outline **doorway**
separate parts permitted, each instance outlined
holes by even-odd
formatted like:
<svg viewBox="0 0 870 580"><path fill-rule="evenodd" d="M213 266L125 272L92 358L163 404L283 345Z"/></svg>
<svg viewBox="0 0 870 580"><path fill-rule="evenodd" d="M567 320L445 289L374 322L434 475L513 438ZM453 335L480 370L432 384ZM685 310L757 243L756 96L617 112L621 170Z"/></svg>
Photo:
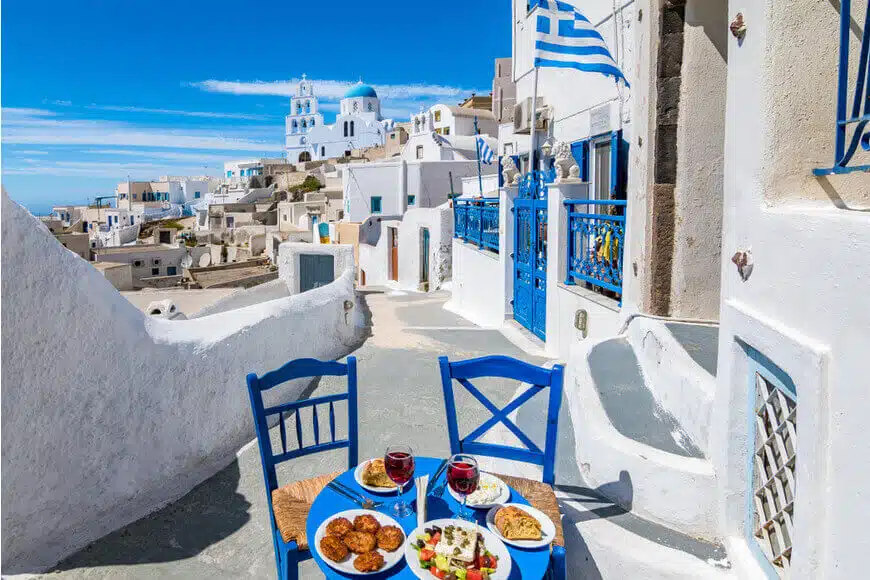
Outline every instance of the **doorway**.
<svg viewBox="0 0 870 580"><path fill-rule="evenodd" d="M299 256L300 278L300 285L299 292L304 292L319 287L324 286L334 281L334 257L329 254L302 254Z"/></svg>
<svg viewBox="0 0 870 580"><path fill-rule="evenodd" d="M429 268L430 264L429 259L430 237L430 233L428 228L421 228L420 243L420 283L422 290L427 291L429 290Z"/></svg>
<svg viewBox="0 0 870 580"><path fill-rule="evenodd" d="M398 263L398 228L390 227L389 229L389 239L390 265L389 280L398 281L398 269L399 271Z"/></svg>

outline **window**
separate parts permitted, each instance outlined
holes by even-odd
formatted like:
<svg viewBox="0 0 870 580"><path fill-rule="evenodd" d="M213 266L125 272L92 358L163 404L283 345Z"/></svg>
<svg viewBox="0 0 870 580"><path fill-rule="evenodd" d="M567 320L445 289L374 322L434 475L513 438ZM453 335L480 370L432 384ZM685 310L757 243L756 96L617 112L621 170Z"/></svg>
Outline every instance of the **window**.
<svg viewBox="0 0 870 580"><path fill-rule="evenodd" d="M434 113L434 121L436 122L440 122L441 120L441 112L440 110L436 110Z"/></svg>
<svg viewBox="0 0 870 580"><path fill-rule="evenodd" d="M350 136L353 137L354 135L354 129L355 123L354 121L350 121Z"/></svg>
<svg viewBox="0 0 870 580"><path fill-rule="evenodd" d="M197 191L194 194L194 199L199 199L201 195L201 192Z"/></svg>
<svg viewBox="0 0 870 580"><path fill-rule="evenodd" d="M348 122L346 121L344 121L343 126L343 135L344 137L348 137Z"/></svg>
<svg viewBox="0 0 870 580"><path fill-rule="evenodd" d="M322 158L326 156L325 147L326 146L321 146L321 156Z"/></svg>
<svg viewBox="0 0 870 580"><path fill-rule="evenodd" d="M435 133L441 135L443 131L442 128L437 128L436 130L435 128Z"/></svg>
<svg viewBox="0 0 870 580"><path fill-rule="evenodd" d="M443 135L450 135L450 127L444 127L443 130Z"/></svg>
<svg viewBox="0 0 870 580"><path fill-rule="evenodd" d="M796 487L795 483L796 461L796 417L797 395L795 385L786 374L762 354L751 347L743 345L750 359L750 392L754 391L752 402L754 437L754 444L751 448L752 458L751 496L752 506L748 516L750 525L746 532L754 537L749 538L762 553L768 564L782 577L788 577L792 552L793 524Z"/></svg>
<svg viewBox="0 0 870 580"><path fill-rule="evenodd" d="M159 258L156 258L152 259L152 265L154 266L158 266L161 264L161 260Z"/></svg>
<svg viewBox="0 0 870 580"><path fill-rule="evenodd" d="M514 144L512 143L506 143L504 146L504 155L513 155L514 151Z"/></svg>
<svg viewBox="0 0 870 580"><path fill-rule="evenodd" d="M286 213L283 213L282 215L282 219L284 222L288 221L288 217Z"/></svg>
<svg viewBox="0 0 870 580"><path fill-rule="evenodd" d="M233 172L230 170L229 169L226 173L226 175L227 177L231 177ZM135 198L136 197L134 193L134 200Z"/></svg>
<svg viewBox="0 0 870 580"><path fill-rule="evenodd" d="M151 269L151 275L154 276L159 276L160 272L160 269L156 267Z"/></svg>
<svg viewBox="0 0 870 580"><path fill-rule="evenodd" d="M382 209L382 196L372 196L371 199L371 213L381 213Z"/></svg>
<svg viewBox="0 0 870 580"><path fill-rule="evenodd" d="M133 225L134 225L134 217L132 214L130 217L130 224Z"/></svg>
<svg viewBox="0 0 870 580"><path fill-rule="evenodd" d="M390 138L391 140L395 140L396 136L395 133L391 133L390 136Z"/></svg>
<svg viewBox="0 0 870 580"><path fill-rule="evenodd" d="M414 195L408 195L407 198L407 203L410 207L410 205L415 205L416 196Z"/></svg>
<svg viewBox="0 0 870 580"><path fill-rule="evenodd" d="M230 229L234 228L234 217L226 217L226 226L229 230Z"/></svg>
<svg viewBox="0 0 870 580"><path fill-rule="evenodd" d="M423 159L423 146L419 144L416 148L416 158L419 159Z"/></svg>
<svg viewBox="0 0 870 580"><path fill-rule="evenodd" d="M140 268L144 265L143 260L134 260L132 264L134 268Z"/></svg>
<svg viewBox="0 0 870 580"><path fill-rule="evenodd" d="M133 194L133 200L138 200L138 194ZM228 174L230 173L232 172L228 172Z"/></svg>
<svg viewBox="0 0 870 580"><path fill-rule="evenodd" d="M173 276L177 275L177 267L175 266L168 266L167 269L167 276Z"/></svg>
<svg viewBox="0 0 870 580"><path fill-rule="evenodd" d="M370 101L367 106L367 108L369 112L373 111L373 105Z"/></svg>
<svg viewBox="0 0 870 580"><path fill-rule="evenodd" d="M609 137L606 141L593 143L593 153L592 174L591 178L592 186L591 198L601 200L605 200L610 199L611 185L611 143Z"/></svg>

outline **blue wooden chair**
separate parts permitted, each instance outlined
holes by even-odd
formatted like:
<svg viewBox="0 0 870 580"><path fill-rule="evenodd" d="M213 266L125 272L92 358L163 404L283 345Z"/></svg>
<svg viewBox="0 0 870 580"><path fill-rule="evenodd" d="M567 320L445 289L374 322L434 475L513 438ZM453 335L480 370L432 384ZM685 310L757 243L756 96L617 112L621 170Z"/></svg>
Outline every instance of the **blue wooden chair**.
<svg viewBox="0 0 870 580"><path fill-rule="evenodd" d="M247 384L251 402L266 488L272 534L279 580L298 579L298 563L311 557L305 529L309 509L317 495L339 472L290 483L282 487L278 486L275 466L282 462L310 454L344 447L348 447L348 467L352 469L358 462L357 366L355 357L349 356L346 363L326 362L308 358L294 360L260 377L252 373L247 376ZM348 392L264 407L262 392L293 379L321 376L347 376ZM348 401L348 439L336 440L335 412L334 404L339 401ZM300 409L312 408L314 445L303 446ZM282 449L279 453L273 452L269 431L269 417L277 414ZM316 405L328 405L329 440L324 436L322 442ZM288 450L285 420L291 415L295 415L296 448Z"/></svg>
<svg viewBox="0 0 870 580"><path fill-rule="evenodd" d="M555 580L565 580L567 576L563 533L559 508L552 486L554 484L558 421L563 389L563 365L554 365L552 369L540 368L507 356L491 356L454 362L443 356L439 360L446 411L451 452L487 456L535 464L543 468L543 483L514 476L497 475L526 498L532 506L547 514L556 525L556 536L552 545L549 577ZM508 416L530 399L548 388L548 407L546 421L545 445L543 450L524 433ZM493 415L462 439L459 434L453 384L454 380L462 386ZM516 380L532 385L525 391L501 410L469 381L480 377L498 377ZM522 448L482 442L477 440L500 422L521 442Z"/></svg>

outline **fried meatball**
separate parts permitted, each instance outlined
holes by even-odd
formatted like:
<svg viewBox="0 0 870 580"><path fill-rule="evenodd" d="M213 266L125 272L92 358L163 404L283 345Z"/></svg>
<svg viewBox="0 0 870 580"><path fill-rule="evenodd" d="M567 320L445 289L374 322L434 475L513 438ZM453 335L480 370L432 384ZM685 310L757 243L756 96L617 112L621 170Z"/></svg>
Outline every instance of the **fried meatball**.
<svg viewBox="0 0 870 580"><path fill-rule="evenodd" d="M349 531L342 539L346 547L352 552L359 554L373 551L376 546L376 539L374 535L369 533L357 531Z"/></svg>
<svg viewBox="0 0 870 580"><path fill-rule="evenodd" d="M374 551L358 555L353 563L356 570L363 572L373 572L381 569L384 565L384 558L379 552Z"/></svg>
<svg viewBox="0 0 870 580"><path fill-rule="evenodd" d="M404 535L401 529L395 526L386 526L380 528L377 533L376 536L378 547L389 552L393 552L401 546L404 541Z"/></svg>
<svg viewBox="0 0 870 580"><path fill-rule="evenodd" d="M348 555L348 550L340 537L333 535L325 535L320 541L319 546L321 553L332 561L339 562L345 559Z"/></svg>
<svg viewBox="0 0 870 580"><path fill-rule="evenodd" d="M343 517L332 520L328 525L327 523L326 532L327 534L342 537L348 532L354 530L353 526L349 520Z"/></svg>
<svg viewBox="0 0 870 580"><path fill-rule="evenodd" d="M359 532L365 532L371 534L376 534L380 528L380 525L376 518L371 515L365 514L355 517L353 525L354 529Z"/></svg>

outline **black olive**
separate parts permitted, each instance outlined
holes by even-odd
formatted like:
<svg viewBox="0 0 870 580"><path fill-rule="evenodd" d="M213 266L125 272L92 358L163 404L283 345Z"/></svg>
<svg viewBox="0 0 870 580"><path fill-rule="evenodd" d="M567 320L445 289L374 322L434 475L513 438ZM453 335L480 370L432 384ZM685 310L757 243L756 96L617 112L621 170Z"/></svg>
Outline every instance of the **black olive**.
<svg viewBox="0 0 870 580"><path fill-rule="evenodd" d="M422 540L418 540L417 542L417 546L421 548L421 549L425 547L426 543Z"/></svg>
<svg viewBox="0 0 870 580"><path fill-rule="evenodd" d="M431 535L434 533L432 528L426 528L425 530L424 528L424 533L430 534Z"/></svg>
<svg viewBox="0 0 870 580"><path fill-rule="evenodd" d="M432 529L433 530L437 533L443 532L441 528L437 526L433 526Z"/></svg>

